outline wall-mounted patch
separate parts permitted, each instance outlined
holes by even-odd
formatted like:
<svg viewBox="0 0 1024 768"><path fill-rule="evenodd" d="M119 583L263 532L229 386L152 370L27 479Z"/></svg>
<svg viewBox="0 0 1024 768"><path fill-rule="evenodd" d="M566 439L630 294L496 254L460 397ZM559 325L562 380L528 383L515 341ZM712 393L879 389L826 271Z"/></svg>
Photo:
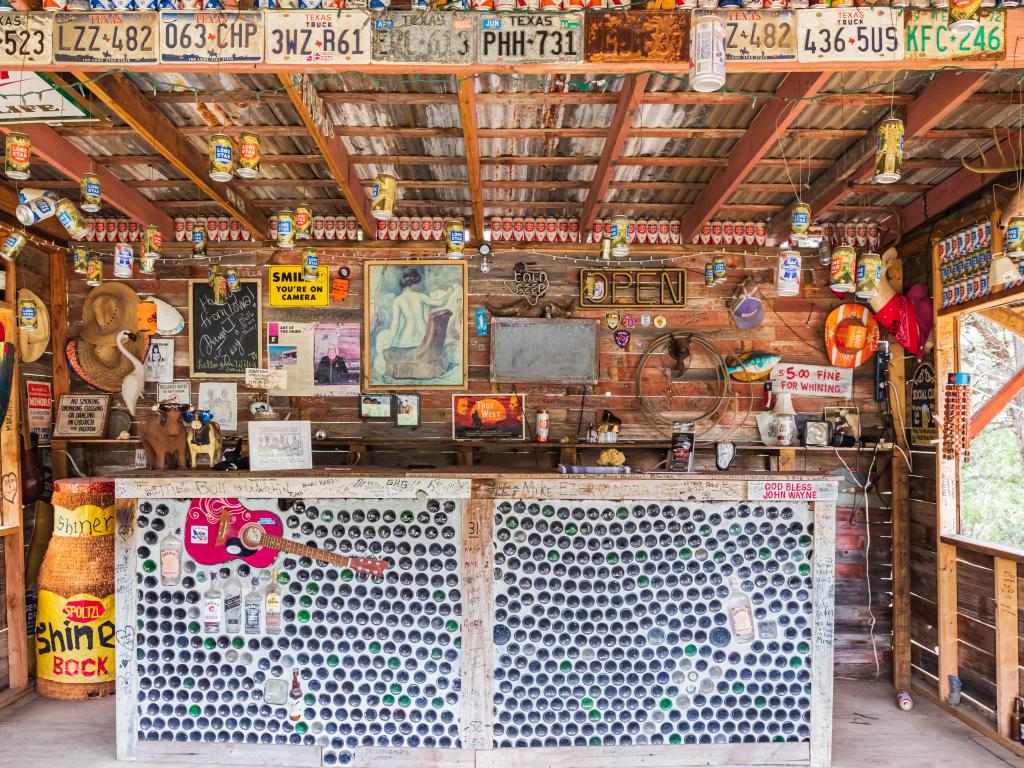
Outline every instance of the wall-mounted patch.
<svg viewBox="0 0 1024 768"><path fill-rule="evenodd" d="M625 350L628 347L631 336L630 330L620 329L613 332L613 337L617 346L621 349Z"/></svg>

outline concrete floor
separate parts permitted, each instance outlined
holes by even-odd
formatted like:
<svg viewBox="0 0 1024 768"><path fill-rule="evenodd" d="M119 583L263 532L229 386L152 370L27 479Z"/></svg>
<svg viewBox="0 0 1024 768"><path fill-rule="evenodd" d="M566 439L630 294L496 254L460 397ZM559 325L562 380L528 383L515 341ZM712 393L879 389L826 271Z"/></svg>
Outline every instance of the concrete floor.
<svg viewBox="0 0 1024 768"><path fill-rule="evenodd" d="M997 768L1024 766L1023 761L918 697L914 711L902 714L895 707L893 690L886 684L837 680L834 723L834 768ZM114 760L113 699L82 702L47 701L31 695L0 712L0 765L4 768L113 768L121 765ZM137 768L156 766L163 768L196 768L196 764L137 762ZM203 768L218 768L213 763Z"/></svg>

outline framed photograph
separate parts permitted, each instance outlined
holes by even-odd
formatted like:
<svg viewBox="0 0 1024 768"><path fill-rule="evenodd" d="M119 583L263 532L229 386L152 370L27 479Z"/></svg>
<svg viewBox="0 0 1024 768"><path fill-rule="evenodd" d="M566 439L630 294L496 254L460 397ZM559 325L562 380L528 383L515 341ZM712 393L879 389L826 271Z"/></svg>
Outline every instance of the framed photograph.
<svg viewBox="0 0 1024 768"><path fill-rule="evenodd" d="M452 395L453 438L457 440L468 439L498 439L525 440L524 395L485 394L483 395Z"/></svg>
<svg viewBox="0 0 1024 768"><path fill-rule="evenodd" d="M351 396L359 393L360 371L360 327L358 323L315 323L313 327L312 373L314 393L319 396Z"/></svg>
<svg viewBox="0 0 1024 768"><path fill-rule="evenodd" d="M391 420L393 408L393 396L389 394L364 393L360 395L360 417L364 420Z"/></svg>
<svg viewBox="0 0 1024 768"><path fill-rule="evenodd" d="M312 468L312 451L310 421L254 421L248 421L248 428L250 467L253 471L274 471Z"/></svg>
<svg viewBox="0 0 1024 768"><path fill-rule="evenodd" d="M386 391L465 389L467 381L467 267L465 261L441 260L412 260L366 261L364 269L364 316L362 362L363 392Z"/></svg>
<svg viewBox="0 0 1024 768"><path fill-rule="evenodd" d="M420 422L420 400L419 395L404 393L395 394L395 420L396 426L403 427L418 427Z"/></svg>
<svg viewBox="0 0 1024 768"><path fill-rule="evenodd" d="M60 396L58 404L53 436L57 438L89 437L96 438L104 437L109 413L111 396L107 394L65 394Z"/></svg>
<svg viewBox="0 0 1024 768"><path fill-rule="evenodd" d="M228 434L238 429L237 418L238 403L236 382L200 382L198 396L198 408L208 411L219 425L223 433Z"/></svg>
<svg viewBox="0 0 1024 768"><path fill-rule="evenodd" d="M168 383L174 381L174 338L151 338L145 360L145 382Z"/></svg>

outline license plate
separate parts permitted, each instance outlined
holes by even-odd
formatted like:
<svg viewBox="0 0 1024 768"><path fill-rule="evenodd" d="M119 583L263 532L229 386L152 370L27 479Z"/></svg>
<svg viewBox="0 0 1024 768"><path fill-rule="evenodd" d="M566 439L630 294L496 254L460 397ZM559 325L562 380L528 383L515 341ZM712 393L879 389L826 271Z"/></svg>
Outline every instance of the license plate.
<svg viewBox="0 0 1024 768"><path fill-rule="evenodd" d="M580 62L583 58L583 27L582 14L561 14L538 13L534 14L478 14L478 62L483 63L519 63Z"/></svg>
<svg viewBox="0 0 1024 768"><path fill-rule="evenodd" d="M903 60L904 54L904 17L901 8L864 8L808 9L798 11L798 61L803 62L870 62Z"/></svg>
<svg viewBox="0 0 1024 768"><path fill-rule="evenodd" d="M797 19L793 11L734 10L713 12L723 20L726 30L726 59L734 61L796 60Z"/></svg>
<svg viewBox="0 0 1024 768"><path fill-rule="evenodd" d="M689 28L689 15L677 11L637 10L609 13L596 13L588 15L585 30L585 60L599 62L628 62L641 61L680 62L686 60Z"/></svg>
<svg viewBox="0 0 1024 768"><path fill-rule="evenodd" d="M982 11L981 16L981 25L975 32L965 35L954 35L947 26L948 16L945 11L933 10L914 10L909 13L906 29L906 59L1004 59L1006 51L1006 38L1005 29L1006 13L1002 11Z"/></svg>
<svg viewBox="0 0 1024 768"><path fill-rule="evenodd" d="M54 13L54 63L141 64L155 64L158 60L159 14L155 12L141 12L113 13Z"/></svg>
<svg viewBox="0 0 1024 768"><path fill-rule="evenodd" d="M257 11L243 12L167 12L161 14L161 39L160 54L162 63L189 63L193 62L218 63L229 61L238 62L257 62L262 61L264 39L261 14Z"/></svg>
<svg viewBox="0 0 1024 768"><path fill-rule="evenodd" d="M30 67L34 65L48 64L52 62L52 13L35 13L8 12L0 14L0 65L23 66Z"/></svg>
<svg viewBox="0 0 1024 768"><path fill-rule="evenodd" d="M320 11L289 10L265 12L266 38L266 63L271 64L323 63L369 63L371 52L371 33L370 18L367 13L359 11Z"/></svg>
<svg viewBox="0 0 1024 768"><path fill-rule="evenodd" d="M374 18L372 56L374 62L401 63L438 63L473 64L476 59L474 19L470 15L447 12L392 12L383 18Z"/></svg>

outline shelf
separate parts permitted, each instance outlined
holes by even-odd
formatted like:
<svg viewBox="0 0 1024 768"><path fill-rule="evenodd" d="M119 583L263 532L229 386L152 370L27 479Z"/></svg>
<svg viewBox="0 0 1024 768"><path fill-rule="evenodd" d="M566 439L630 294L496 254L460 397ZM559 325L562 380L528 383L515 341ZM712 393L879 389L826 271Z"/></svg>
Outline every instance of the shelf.
<svg viewBox="0 0 1024 768"><path fill-rule="evenodd" d="M953 306L939 309L937 313L939 317L954 317L971 312L978 312L1008 303L1017 300L1024 300L1024 283L1012 288L993 293Z"/></svg>

